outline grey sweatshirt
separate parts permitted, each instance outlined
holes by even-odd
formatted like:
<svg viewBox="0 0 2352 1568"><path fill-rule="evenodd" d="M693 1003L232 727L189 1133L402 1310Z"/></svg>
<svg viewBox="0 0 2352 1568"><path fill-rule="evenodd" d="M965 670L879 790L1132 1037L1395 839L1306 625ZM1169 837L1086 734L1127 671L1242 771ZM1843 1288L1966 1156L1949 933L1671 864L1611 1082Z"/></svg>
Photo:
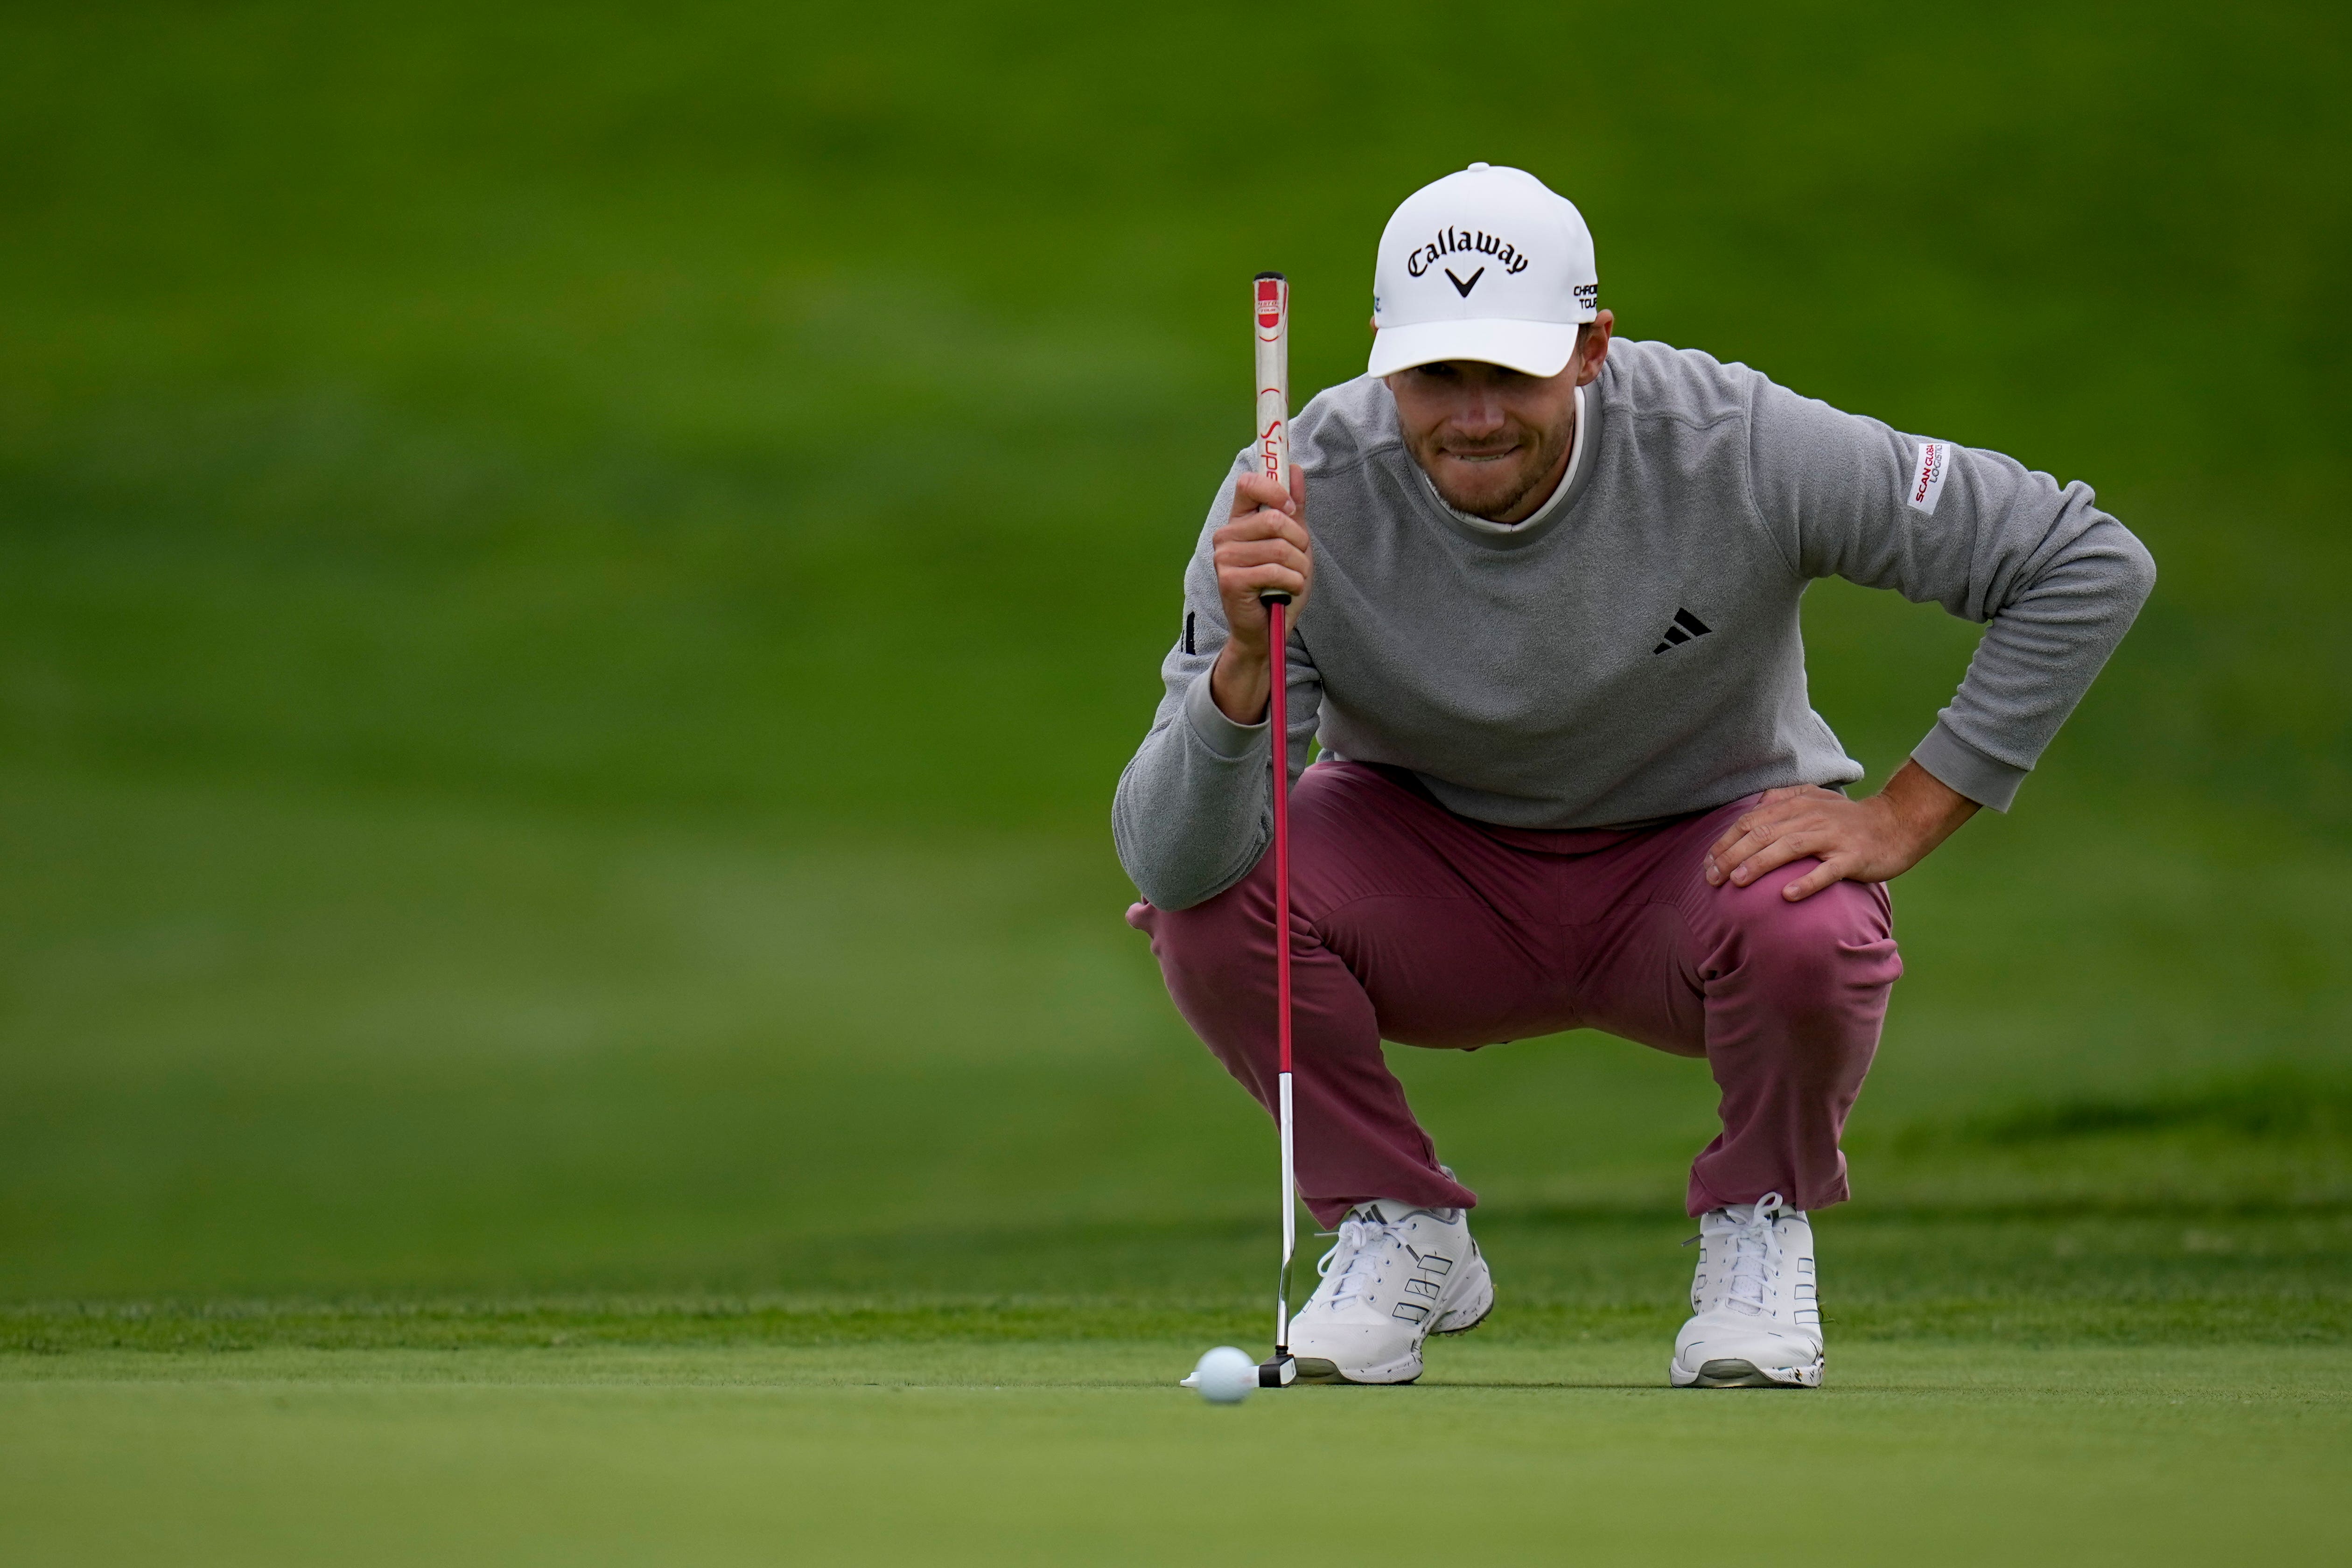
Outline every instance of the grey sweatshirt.
<svg viewBox="0 0 2352 1568"><path fill-rule="evenodd" d="M2133 622L2155 579L2150 554L2079 482L2063 485L2000 454L1906 435L1788 391L1747 367L1654 342L1618 341L1583 396L1569 475L1541 512L1514 526L1467 517L1444 504L1403 446L1393 400L1381 382L1363 377L1321 393L1292 422L1293 459L1306 469L1315 585L1288 640L1289 768L1303 770L1314 738L1328 754L1408 769L1446 809L1497 826L1555 829L1640 824L1696 811L1782 784L1844 785L1864 773L1808 701L1799 604L1811 579L1836 575L1990 624L1954 698L1912 755L1929 773L1970 799L2001 810ZM1184 579L1184 628L1162 665L1166 696L1117 790L1113 827L1122 864L1151 904L1179 910L1216 895L1253 868L1272 833L1267 724L1235 724L1211 700L1209 671L1226 637L1210 542L1255 452L1245 447L1216 495Z"/></svg>

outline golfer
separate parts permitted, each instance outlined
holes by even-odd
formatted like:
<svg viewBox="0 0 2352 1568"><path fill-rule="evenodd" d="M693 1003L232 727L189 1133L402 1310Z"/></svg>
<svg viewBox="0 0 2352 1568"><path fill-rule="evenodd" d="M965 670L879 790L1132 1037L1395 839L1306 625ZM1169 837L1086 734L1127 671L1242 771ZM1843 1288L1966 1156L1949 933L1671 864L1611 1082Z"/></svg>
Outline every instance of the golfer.
<svg viewBox="0 0 2352 1568"><path fill-rule="evenodd" d="M1676 1386L1817 1386L1824 1361L1809 1213L1849 1196L1840 1134L1873 1058L1899 961L1885 888L1985 805L2001 811L2126 632L2154 582L2150 554L2091 494L1995 453L1895 431L1692 350L1614 339L1579 210L1526 172L1475 163L1411 195L1381 236L1368 374L1316 396L1291 424L1295 494L1284 495L1245 449L1222 484L1185 576L1182 632L1162 665L1166 697L1116 793L1116 842L1144 901L1134 907L1177 1007L1238 1081L1270 1108L1276 1084L1267 630L1259 594L1281 589L1297 605L1287 643L1298 1185L1337 1243L1288 1339L1304 1376L1384 1384L1419 1376L1425 1337L1470 1329L1491 1310L1495 1286L1467 1226L1476 1197L1441 1160L1384 1061L1382 1042L1464 1049L1583 1026L1709 1063L1722 1130L1692 1163L1686 1204L1702 1234L1689 1320L1675 1341L1669 1377ZM1896 592L1988 626L1953 700L1877 795L1848 797L1863 771L1809 703L1799 609L1809 582L1830 575Z"/></svg>

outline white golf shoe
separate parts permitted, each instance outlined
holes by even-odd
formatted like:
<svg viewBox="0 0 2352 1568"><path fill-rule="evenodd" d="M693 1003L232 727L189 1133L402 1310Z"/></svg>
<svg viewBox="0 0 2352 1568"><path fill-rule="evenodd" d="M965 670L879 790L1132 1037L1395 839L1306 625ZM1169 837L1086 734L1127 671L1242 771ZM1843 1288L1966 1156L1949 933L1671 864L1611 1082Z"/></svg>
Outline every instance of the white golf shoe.
<svg viewBox="0 0 2352 1568"><path fill-rule="evenodd" d="M1341 1221L1334 1246L1320 1262L1321 1283L1290 1324L1289 1343L1301 1380L1365 1384L1408 1384L1423 1373L1422 1346L1428 1335L1462 1332L1477 1325L1493 1308L1493 1289L1488 1268L1469 1233L1464 1210L1422 1208L1390 1199L1359 1205Z"/></svg>
<svg viewBox="0 0 2352 1568"><path fill-rule="evenodd" d="M1692 1291L1693 1315L1677 1335L1669 1377L1674 1387L1819 1387L1823 1373L1824 1350L1818 1303L1814 1248L1809 1220L1773 1193L1756 1203L1713 1210L1701 1217L1700 1252Z"/></svg>

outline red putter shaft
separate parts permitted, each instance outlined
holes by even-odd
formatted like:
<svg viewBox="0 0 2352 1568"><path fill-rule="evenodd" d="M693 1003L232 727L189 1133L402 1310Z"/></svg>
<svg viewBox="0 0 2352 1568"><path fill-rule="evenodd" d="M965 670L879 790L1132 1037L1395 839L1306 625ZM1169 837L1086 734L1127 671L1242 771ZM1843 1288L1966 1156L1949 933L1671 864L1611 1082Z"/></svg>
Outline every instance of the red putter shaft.
<svg viewBox="0 0 2352 1568"><path fill-rule="evenodd" d="M1272 743L1278 1024L1278 1073L1287 1076L1292 1069L1287 795L1286 646L1287 593L1269 592L1262 595L1268 620L1272 689L1268 704ZM1260 273L1254 282L1258 447L1260 468L1288 495L1290 489L1290 457L1287 437L1287 282L1282 273Z"/></svg>
<svg viewBox="0 0 2352 1568"><path fill-rule="evenodd" d="M1288 812L1286 626L1287 601L1278 599L1266 603L1271 655L1269 715L1273 752L1273 850L1275 857L1276 936L1278 1023L1278 1072L1284 1076L1292 1072L1291 937L1289 910Z"/></svg>

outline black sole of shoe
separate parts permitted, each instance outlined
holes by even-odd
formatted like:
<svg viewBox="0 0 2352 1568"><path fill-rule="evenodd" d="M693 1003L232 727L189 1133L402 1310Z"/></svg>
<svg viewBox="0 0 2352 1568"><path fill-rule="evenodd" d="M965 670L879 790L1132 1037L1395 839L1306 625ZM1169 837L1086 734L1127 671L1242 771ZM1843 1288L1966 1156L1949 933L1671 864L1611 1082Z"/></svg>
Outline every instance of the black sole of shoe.
<svg viewBox="0 0 2352 1568"><path fill-rule="evenodd" d="M1432 1337L1448 1337L1470 1331L1484 1323L1491 1315L1494 1309L1494 1301L1490 1299L1487 1308L1479 1317L1459 1327L1433 1331Z"/></svg>
<svg viewBox="0 0 2352 1568"><path fill-rule="evenodd" d="M1747 1361L1735 1359L1710 1360L1703 1364L1696 1381L1683 1386L1711 1389L1747 1388L1796 1389L1806 1385L1772 1378Z"/></svg>

